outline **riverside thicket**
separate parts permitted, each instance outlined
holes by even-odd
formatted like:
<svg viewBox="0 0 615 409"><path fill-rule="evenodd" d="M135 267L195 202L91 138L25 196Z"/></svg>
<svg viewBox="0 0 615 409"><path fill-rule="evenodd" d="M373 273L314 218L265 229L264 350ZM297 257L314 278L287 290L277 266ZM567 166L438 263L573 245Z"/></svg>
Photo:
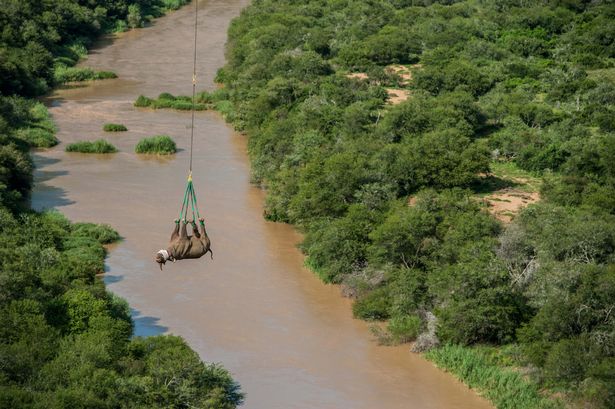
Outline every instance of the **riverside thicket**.
<svg viewBox="0 0 615 409"><path fill-rule="evenodd" d="M195 352L178 336L133 337L133 324L128 303L106 290L103 282L97 275L104 272L105 245L118 240L119 236L111 227L87 223L71 223L58 212L35 213L27 207L32 184L33 163L28 151L30 147L49 147L56 144L55 127L43 105L27 98L42 94L55 84L54 67L74 65L91 39L127 19L129 7L138 3L130 0L81 2L76 0L41 1L35 0L3 1L0 13L0 188L0 407L14 408L33 407L161 408L188 407L234 408L244 401L239 386L220 365L203 363ZM158 10L182 4L184 0L144 0L138 10Z"/></svg>
<svg viewBox="0 0 615 409"><path fill-rule="evenodd" d="M419 339L466 345L519 345L513 364L531 368L532 380L542 387L562 388L600 408L615 406L615 304L615 67L615 6L610 2L557 1L412 1L382 0L359 2L325 0L299 2L264 0L251 4L229 27L228 62L216 77L224 86L226 118L248 135L253 181L267 188L266 215L271 220L293 223L305 232L304 248L308 265L326 281L344 284L345 293L356 298L353 311L359 318L390 321L389 339L408 340L417 335L417 319L423 332L431 325L424 317L436 317L435 333ZM501 407L507 407L500 397L489 395Z"/></svg>

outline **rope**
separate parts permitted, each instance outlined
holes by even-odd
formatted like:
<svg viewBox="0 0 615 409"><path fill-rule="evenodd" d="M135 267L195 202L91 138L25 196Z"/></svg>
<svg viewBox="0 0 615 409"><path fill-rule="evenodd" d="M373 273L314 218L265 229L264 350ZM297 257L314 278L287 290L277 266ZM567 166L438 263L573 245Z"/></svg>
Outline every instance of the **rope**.
<svg viewBox="0 0 615 409"><path fill-rule="evenodd" d="M193 63L192 88L191 128L190 149L190 153L189 172L192 173L193 153L194 126L195 120L195 107L196 85L196 75L197 53L198 14L198 0L193 0L195 4L194 36Z"/></svg>
<svg viewBox="0 0 615 409"><path fill-rule="evenodd" d="M197 78L196 74L197 54L198 13L198 0L193 0L195 5L194 34L193 64L192 85L191 129L190 139L189 172L186 189L179 216L179 220L187 220L188 215L190 208L192 211L192 220L194 221L201 217L198 209L196 196L192 179L193 148L195 121L195 111L196 89Z"/></svg>

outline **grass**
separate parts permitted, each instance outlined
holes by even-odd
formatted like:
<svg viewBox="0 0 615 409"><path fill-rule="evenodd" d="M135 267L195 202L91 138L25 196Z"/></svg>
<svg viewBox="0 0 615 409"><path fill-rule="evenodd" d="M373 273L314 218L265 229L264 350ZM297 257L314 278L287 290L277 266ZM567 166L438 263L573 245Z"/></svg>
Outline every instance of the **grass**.
<svg viewBox="0 0 615 409"><path fill-rule="evenodd" d="M536 175L530 172L521 169L512 162L495 161L490 164L491 172L494 176L501 179L514 181L518 185L517 188L527 192L534 192L539 191L542 183L540 178Z"/></svg>
<svg viewBox="0 0 615 409"><path fill-rule="evenodd" d="M155 109L165 109L188 110L192 110L192 104L191 97L185 96L174 96L168 93L162 93L155 99L140 95L134 103L134 107L143 107ZM197 99L195 102L194 109L198 111L206 110L211 108L211 104L207 104L202 102Z"/></svg>
<svg viewBox="0 0 615 409"><path fill-rule="evenodd" d="M139 154L143 154L147 153L152 154L167 155L176 153L177 149L176 144L169 136L165 135L157 135L159 136L148 137L141 139L135 147L135 152Z"/></svg>
<svg viewBox="0 0 615 409"><path fill-rule="evenodd" d="M126 126L122 124L121 124L108 123L104 124L103 129L105 132L123 132L128 130Z"/></svg>
<svg viewBox="0 0 615 409"><path fill-rule="evenodd" d="M526 379L519 373L510 368L503 366L489 357L488 353L478 348L470 348L453 345L447 345L430 351L425 354L426 358L432 361L439 367L453 374L470 387L479 390L481 394L488 399L499 409L554 409L563 407L561 402L543 396L536 384Z"/></svg>
<svg viewBox="0 0 615 409"><path fill-rule="evenodd" d="M68 66L62 63L56 63L54 70L54 79L57 84L62 84L70 82L77 82L93 80L97 80L117 78L115 73L108 71L95 71L90 68L84 67L74 67Z"/></svg>
<svg viewBox="0 0 615 409"><path fill-rule="evenodd" d="M540 191L542 180L536 175L518 168L513 162L494 161L490 163L490 174L478 178L472 183L471 188L476 195L480 197L484 197L497 191L509 188L515 189L522 192L531 193Z"/></svg>
<svg viewBox="0 0 615 409"><path fill-rule="evenodd" d="M46 107L41 102L35 102L29 110L30 117L25 126L16 130L15 135L18 138L22 140L32 147L48 148L56 145L59 142L55 136L57 129Z"/></svg>
<svg viewBox="0 0 615 409"><path fill-rule="evenodd" d="M110 143L102 139L93 141L81 141L67 145L66 152L93 153L97 153L101 154L108 153L114 153L118 150Z"/></svg>
<svg viewBox="0 0 615 409"><path fill-rule="evenodd" d="M228 123L235 120L236 114L234 106L232 102L228 100L228 92L224 89L219 89L212 92L203 91L196 94L194 109L200 111L212 109L218 111ZM192 101L190 96L175 96L169 93L161 93L156 99L141 95L135 100L134 105L136 107L159 109L192 110Z"/></svg>

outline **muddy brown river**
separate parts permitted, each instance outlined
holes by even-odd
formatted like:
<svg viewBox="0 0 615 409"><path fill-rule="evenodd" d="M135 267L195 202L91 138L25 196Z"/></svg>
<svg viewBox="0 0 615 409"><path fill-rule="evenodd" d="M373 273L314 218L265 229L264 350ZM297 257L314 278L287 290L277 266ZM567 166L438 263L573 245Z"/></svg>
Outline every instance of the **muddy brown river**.
<svg viewBox="0 0 615 409"><path fill-rule="evenodd" d="M366 323L352 318L350 301L340 296L339 288L323 284L303 266L303 257L296 247L300 237L290 226L266 222L262 216L263 192L249 184L249 167L244 136L236 134L216 112L197 113L194 165L194 183L213 244L214 258L168 264L162 273L153 261L154 252L166 245L181 203L187 173L190 113L134 109L132 103L139 94L154 96L162 92L189 94L191 90L191 41L192 7L186 7L155 22L151 27L126 33L116 39L100 42L84 65L117 72L119 79L91 83L83 87L60 90L48 98L51 112L59 128L60 145L52 149L34 152L36 171L32 204L35 209L56 208L72 220L111 223L124 238L109 251L105 280L110 290L127 299L132 307L137 335L171 333L183 336L205 361L219 362L229 369L246 394L245 409L320 408L360 409L393 408L436 409L491 408L484 399L419 356L409 352L408 346L384 347L376 344ZM213 89L215 70L224 64L224 47L228 22L246 6L249 0L213 0L200 2L199 54L198 67L199 89ZM138 156L133 153L134 146L141 137L167 133L177 141L180 152L169 158ZM91 155L64 153L65 143L84 139L91 140L104 137L121 150L113 155ZM127 125L129 132L105 134L101 126L108 121Z"/></svg>

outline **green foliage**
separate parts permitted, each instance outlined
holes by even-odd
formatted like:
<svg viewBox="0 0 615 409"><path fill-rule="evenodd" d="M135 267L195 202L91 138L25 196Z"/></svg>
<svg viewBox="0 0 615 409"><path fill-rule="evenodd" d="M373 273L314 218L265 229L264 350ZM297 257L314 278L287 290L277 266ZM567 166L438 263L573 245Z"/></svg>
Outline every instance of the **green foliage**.
<svg viewBox="0 0 615 409"><path fill-rule="evenodd" d="M0 21L2 21L3 33L0 39L0 95L18 95L30 97L44 94L55 84L96 79L115 78L115 74L107 72L95 72L90 69L73 67L86 53L94 38L105 32L115 32L124 31L129 27L140 27L152 17L159 17L169 10L173 10L188 2L187 0L94 0L90 1L64 0L49 2L41 2L36 0L13 1L0 8Z"/></svg>
<svg viewBox="0 0 615 409"><path fill-rule="evenodd" d="M101 244L109 244L118 241L120 237L118 233L112 228L108 225L101 224L87 223L76 223L72 225L72 234L76 237L90 237L95 239Z"/></svg>
<svg viewBox="0 0 615 409"><path fill-rule="evenodd" d="M128 130L126 126L122 124L107 123L103 125L103 130L106 132L124 132Z"/></svg>
<svg viewBox="0 0 615 409"><path fill-rule="evenodd" d="M152 154L166 155L173 154L177 151L176 144L169 136L165 135L157 135L159 136L148 137L144 138L139 141L135 147L135 152L141 154L147 153Z"/></svg>
<svg viewBox="0 0 615 409"><path fill-rule="evenodd" d="M352 308L354 317L366 320L384 320L389 318L390 301L387 295L388 289L384 287L373 291L360 298L354 303Z"/></svg>
<svg viewBox="0 0 615 409"><path fill-rule="evenodd" d="M0 249L0 353L3 364L0 368L1 403L10 407L25 405L35 407L180 407L233 408L242 403L243 397L238 386L224 369L216 365L204 364L181 338L169 336L132 338L132 324L128 304L120 298L107 292L96 274L102 271L105 252L101 244L116 241L119 235L108 226L86 223L72 224L57 212L39 214L30 212L14 216L0 206L0 241L2 245Z"/></svg>
<svg viewBox="0 0 615 409"><path fill-rule="evenodd" d="M115 73L107 71L95 71L90 68L76 67L70 67L60 64L55 66L54 75L54 80L56 84L61 84L69 82L76 82L92 80L112 79L118 77Z"/></svg>
<svg viewBox="0 0 615 409"><path fill-rule="evenodd" d="M471 387L479 390L481 394L493 402L498 409L550 409L560 408L561 403L549 399L542 396L538 388L532 383L528 381L520 374L511 369L503 369L498 365L491 362L480 350L451 345L429 351L426 355L428 359L433 361L436 365L454 374Z"/></svg>
<svg viewBox="0 0 615 409"><path fill-rule="evenodd" d="M69 144L65 147L66 152L94 153L104 154L105 153L114 153L118 151L112 144L105 140L100 139L93 141L81 141Z"/></svg>
<svg viewBox="0 0 615 409"><path fill-rule="evenodd" d="M534 384L572 391L599 407L612 407L612 385L612 332L597 311L610 311L611 305L603 301L610 290L609 272L615 262L613 234L615 207L615 86L612 79L613 31L607 22L615 16L615 6L601 2L421 2L401 1L341 2L331 0L299 2L264 0L251 4L229 27L228 63L216 74L222 90L200 95L200 102L221 109L236 128L248 134L253 181L267 189L265 216L272 220L294 223L306 234L302 246L308 265L326 282L342 283L356 299L353 315L368 320L390 320L387 343L411 339L429 326L415 318L435 314L434 331L443 342L504 345L518 341L523 363L535 366ZM503 226L486 211L479 198L501 188L502 171L517 189L541 190L542 203L524 209L509 226ZM520 378L488 369L493 376L483 387L496 391L498 407L548 407L534 386L520 386L518 401L510 392ZM409 100L394 106L387 104L387 86L407 88ZM402 62L411 77L406 84L386 66ZM605 293L594 294L584 282L589 279ZM349 78L348 73L364 72L368 78Z"/></svg>
<svg viewBox="0 0 615 409"><path fill-rule="evenodd" d="M131 0L99 0L84 2L69 0L46 2L26 0L9 2L0 7L2 34L0 40L0 407L102 408L137 407L159 408L178 407L232 408L242 404L243 398L238 386L224 369L216 365L205 365L181 338L162 336L143 339L132 338L132 324L128 303L105 290L103 282L95 276L104 271L105 244L119 240L119 235L110 226L87 223L72 224L58 212L34 213L26 207L32 183L32 161L28 154L29 147L48 147L56 144L54 125L43 104L22 98L45 93L54 82L52 66L62 66L60 81L82 79L84 72L71 68L85 54L91 38L121 22L128 14L128 5L138 3ZM139 4L147 10L160 12L185 4L185 0L139 0ZM109 144L80 145L92 151L110 151Z"/></svg>
<svg viewBox="0 0 615 409"><path fill-rule="evenodd" d="M22 140L32 147L47 148L54 146L59 143L55 135L56 131L56 127L48 112L46 107L40 102L26 103L31 106L27 117L24 121L23 125L15 130L14 135L18 139Z"/></svg>
<svg viewBox="0 0 615 409"><path fill-rule="evenodd" d="M137 4L132 4L128 6L128 13L126 19L127 23L130 28L137 28L142 27L143 23L143 18L141 14L141 7Z"/></svg>
<svg viewBox="0 0 615 409"><path fill-rule="evenodd" d="M140 95L134 103L134 107L145 107L155 109L166 109L187 110L191 110L193 106L191 97L183 96L174 96L168 93L161 93L157 99L150 98ZM197 111L211 109L211 104L203 102L207 99L207 93L200 93L198 98L195 99L194 108Z"/></svg>
<svg viewBox="0 0 615 409"><path fill-rule="evenodd" d="M421 319L415 315L403 315L394 317L388 322L387 329L391 336L394 343L403 343L415 340L421 331L422 327Z"/></svg>

